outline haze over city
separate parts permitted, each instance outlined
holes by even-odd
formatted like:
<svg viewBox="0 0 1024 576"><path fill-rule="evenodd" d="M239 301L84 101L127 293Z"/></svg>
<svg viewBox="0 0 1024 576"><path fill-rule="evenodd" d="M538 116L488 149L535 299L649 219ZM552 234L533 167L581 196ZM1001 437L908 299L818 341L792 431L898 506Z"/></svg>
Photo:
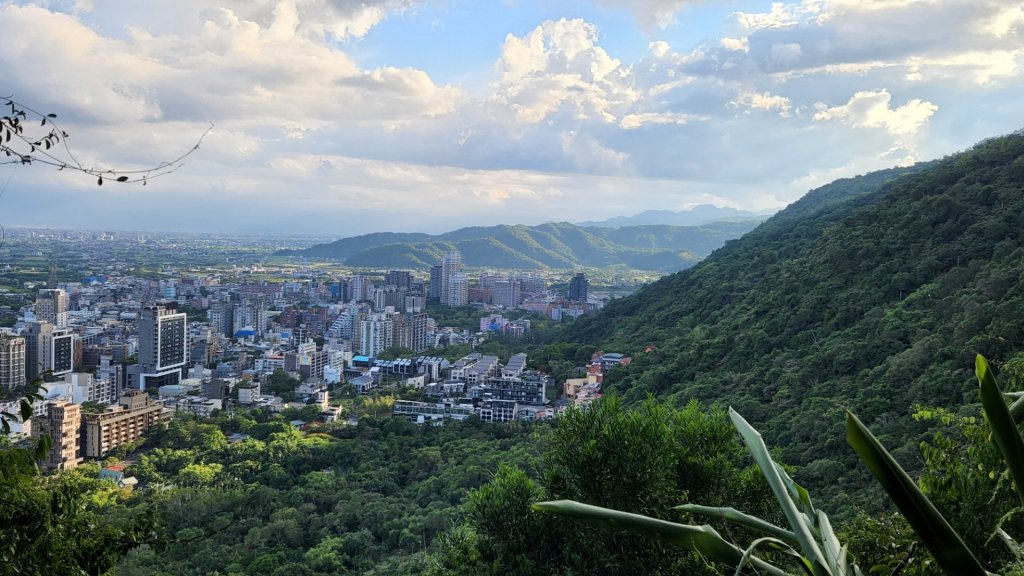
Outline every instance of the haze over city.
<svg viewBox="0 0 1024 576"><path fill-rule="evenodd" d="M263 228L344 236L383 230L439 232L467 225L596 220L653 209L677 210L708 203L756 211L783 207L810 189L837 178L943 156L982 139L1021 128L1021 4L1001 1L809 0L797 3L644 1L470 3L393 1L349 2L145 2L85 0L74 2L7 2L0 9L1 65L6 72L2 93L45 113L56 113L74 154L88 167L128 169L151 165L186 152L213 122L214 128L179 172L146 185L96 186L95 180L41 166L3 166L0 176L8 184L0 200L0 224L94 228L253 232Z"/></svg>

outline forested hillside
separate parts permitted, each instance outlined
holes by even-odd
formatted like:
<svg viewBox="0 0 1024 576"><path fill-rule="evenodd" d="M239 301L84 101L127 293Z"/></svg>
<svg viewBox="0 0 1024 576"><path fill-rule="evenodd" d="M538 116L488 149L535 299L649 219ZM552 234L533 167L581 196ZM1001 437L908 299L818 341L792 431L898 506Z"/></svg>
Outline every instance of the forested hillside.
<svg viewBox="0 0 1024 576"><path fill-rule="evenodd" d="M636 401L648 394L729 403L762 428L770 444L781 446L785 462L800 465L800 477L829 499L840 503L864 484L861 469L848 465L851 456L842 431L842 409L847 406L859 414L911 466L918 436L909 414L916 402L949 407L976 400L971 369L975 353L983 353L998 365L1024 348L1024 325L1019 318L1024 302L1024 136L1014 135L985 141L969 151L911 169L891 170L836 182L812 192L741 239L731 242L695 267L668 277L606 307L603 313L578 320L568 339L635 354L630 370L612 374L609 387Z"/></svg>
<svg viewBox="0 0 1024 576"><path fill-rule="evenodd" d="M494 226L465 228L435 236L416 234L373 234L343 239L302 250L281 251L280 254L334 259L353 266L425 269L440 262L446 252L456 250L462 252L463 262L469 266L514 269L558 269L619 266L637 269L671 272L689 267L730 239L738 238L757 225L756 219L736 222L719 222L696 226L676 226L658 225L615 228L585 228L566 223L549 223L537 226Z"/></svg>
<svg viewBox="0 0 1024 576"><path fill-rule="evenodd" d="M456 523L466 493L490 480L500 461L529 468L551 428L539 425L530 429L453 423L444 427L418 426L403 419L365 419L357 426L324 426L303 434L282 419L256 412L202 422L183 417L174 420L167 431L152 436L155 447L129 468L143 483L143 489L98 501L107 519L152 514L155 524L147 546L134 549L115 571L122 576L234 574L260 575L415 574L427 569L427 552L436 537ZM247 439L230 443L224 432L245 432Z"/></svg>

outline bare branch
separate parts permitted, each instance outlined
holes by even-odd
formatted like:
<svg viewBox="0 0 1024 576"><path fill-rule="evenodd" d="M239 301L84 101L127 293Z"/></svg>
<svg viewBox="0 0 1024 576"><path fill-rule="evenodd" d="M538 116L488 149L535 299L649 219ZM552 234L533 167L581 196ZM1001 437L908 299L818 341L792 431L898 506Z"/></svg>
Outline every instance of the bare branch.
<svg viewBox="0 0 1024 576"><path fill-rule="evenodd" d="M76 157L67 143L69 135L55 123L56 115L51 113L45 114L15 101L12 97L2 97L3 115L0 119L0 164L19 164L23 165L40 164L51 166L59 170L69 169L97 178L97 184L101 185L105 182L132 183L141 182L144 186L149 180L172 173L184 166L184 160L196 151L215 125L211 123L190 149L173 160L161 162L154 167L132 170L106 169L85 167Z"/></svg>

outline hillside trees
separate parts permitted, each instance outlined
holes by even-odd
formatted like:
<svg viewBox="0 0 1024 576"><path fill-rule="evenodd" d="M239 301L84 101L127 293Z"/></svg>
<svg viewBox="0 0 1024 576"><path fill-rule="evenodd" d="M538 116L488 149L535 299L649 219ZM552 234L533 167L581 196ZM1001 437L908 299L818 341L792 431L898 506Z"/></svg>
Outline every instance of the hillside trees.
<svg viewBox="0 0 1024 576"><path fill-rule="evenodd" d="M684 516L672 508L682 501L729 502L772 516L767 489L748 461L721 409L703 410L695 402L679 410L650 399L633 409L627 409L619 399L603 399L585 411L572 410L559 419L550 447L544 455L540 476L536 479L513 467L502 467L491 482L470 494L465 523L447 535L433 569L433 574L654 574L695 573L704 563L695 555L667 545L607 529L590 529L533 511L529 506L545 498L568 498L666 519L679 519Z"/></svg>
<svg viewBox="0 0 1024 576"><path fill-rule="evenodd" d="M632 297L611 302L598 314L584 316L566 328L566 339L621 351L635 358L628 371L607 375L606 387L637 403L649 394L672 397L681 404L693 399L731 403L781 448L784 461L803 467L807 485L832 509L851 515L858 506L877 509L878 499L859 489L838 490L839 486L866 488L873 485L840 441L843 406L856 411L904 464L913 466L924 426L906 417L914 404L955 407L970 393L972 377L966 367L975 353L983 353L999 368L1024 341L1024 326L1017 320L1024 303L1024 235L1019 223L1024 215L1024 186L1013 166L1024 154L1024 134L985 140L971 150L934 162L837 181L812 192L739 240L733 241L693 268L645 286ZM657 345L657 352L643 353L650 343Z"/></svg>

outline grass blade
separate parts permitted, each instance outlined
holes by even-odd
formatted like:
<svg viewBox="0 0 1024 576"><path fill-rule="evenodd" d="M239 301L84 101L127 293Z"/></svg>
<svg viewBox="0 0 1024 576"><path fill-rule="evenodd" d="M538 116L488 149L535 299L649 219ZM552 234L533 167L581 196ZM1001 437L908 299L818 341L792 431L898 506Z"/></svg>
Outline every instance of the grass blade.
<svg viewBox="0 0 1024 576"><path fill-rule="evenodd" d="M533 509L572 517L625 530L633 533L656 538L695 551L712 560L734 567L741 565L744 560L744 551L724 539L711 527L706 525L698 526L680 524L636 514L619 511L566 500L537 503L533 505ZM755 557L750 557L748 563L761 571L773 576L786 576L786 572Z"/></svg>
<svg viewBox="0 0 1024 576"><path fill-rule="evenodd" d="M806 516L802 515L791 495L791 482L786 482L781 476L759 432L755 429L734 410L730 407L729 416L741 436L749 451L765 477L791 527L803 554L810 563L815 574L829 574L827 561L809 528Z"/></svg>
<svg viewBox="0 0 1024 576"><path fill-rule="evenodd" d="M761 519L744 513L730 507L712 507L693 504L678 506L676 509L713 518L718 518L768 535L795 547L799 547L799 542L792 532Z"/></svg>
<svg viewBox="0 0 1024 576"><path fill-rule="evenodd" d="M984 576L988 574L959 536L894 459L855 415L847 410L846 417L847 441L892 499L926 547L930 550L944 572L961 576Z"/></svg>
<svg viewBox="0 0 1024 576"><path fill-rule="evenodd" d="M979 354L976 358L976 374L979 381L981 401L991 429L993 439L1011 473L1019 497L1024 504L1024 439L1021 435L1000 392L993 376L984 357Z"/></svg>
<svg viewBox="0 0 1024 576"><path fill-rule="evenodd" d="M1024 396L1023 396L1013 401L1009 408L1010 413L1012 417L1016 423L1020 423L1024 418Z"/></svg>

